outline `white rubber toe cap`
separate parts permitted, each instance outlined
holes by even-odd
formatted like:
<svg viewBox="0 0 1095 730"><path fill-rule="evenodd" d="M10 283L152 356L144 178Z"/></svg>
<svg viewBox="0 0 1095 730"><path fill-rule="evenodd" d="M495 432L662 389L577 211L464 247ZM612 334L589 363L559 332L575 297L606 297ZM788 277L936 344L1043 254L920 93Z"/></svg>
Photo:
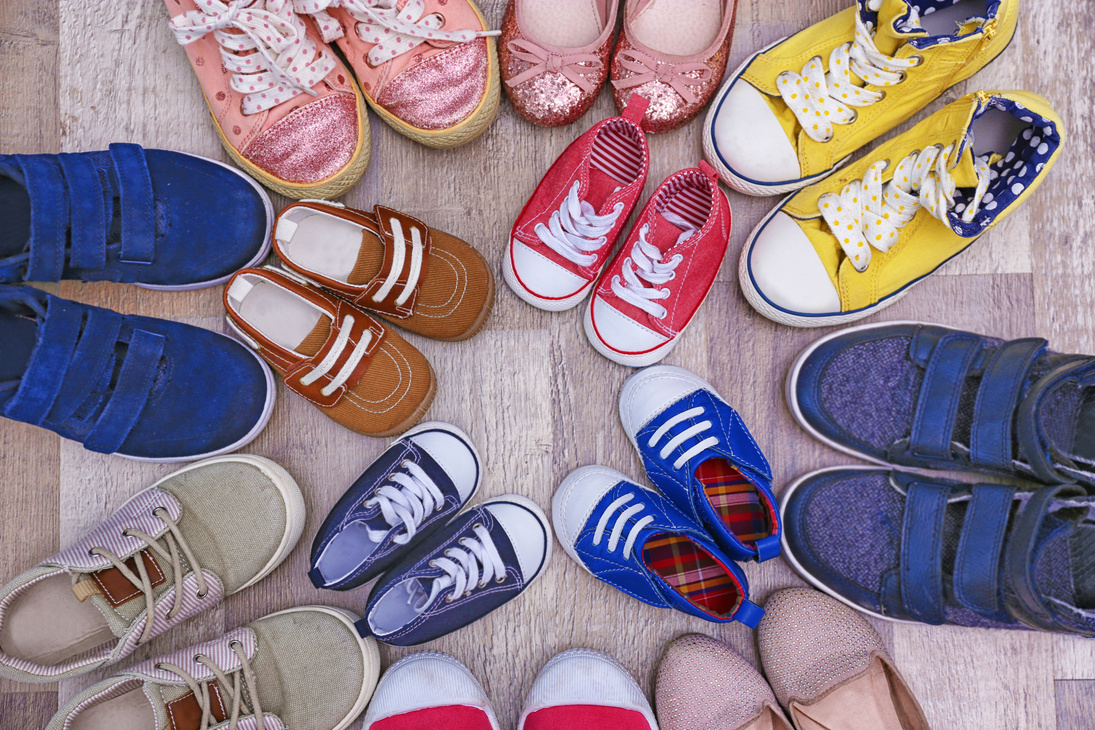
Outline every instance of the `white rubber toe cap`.
<svg viewBox="0 0 1095 730"><path fill-rule="evenodd" d="M604 345L620 353L631 354L647 352L667 342L669 338L640 324L622 313L597 296L592 302L592 316L596 335Z"/></svg>
<svg viewBox="0 0 1095 730"><path fill-rule="evenodd" d="M452 480L463 502L467 502L476 490L480 480L481 468L477 454L471 444L459 435L456 429L443 424L426 424L415 429L416 432L409 436L409 440L430 455Z"/></svg>
<svg viewBox="0 0 1095 730"><path fill-rule="evenodd" d="M679 367L662 365L647 368L630 377L621 389L619 408L621 422L628 437L634 442L637 434L642 428L664 410L697 390L708 390L714 393L714 387L694 373Z"/></svg>
<svg viewBox="0 0 1095 730"><path fill-rule="evenodd" d="M544 514L530 501L509 495L489 501L485 507L492 515L508 536L516 554L524 582L528 584L543 570L550 555L550 527Z"/></svg>
<svg viewBox="0 0 1095 730"><path fill-rule="evenodd" d="M482 686L465 666L451 656L438 652L421 652L407 656L390 667L385 673L371 700L363 725L365 729L382 720L398 715L434 707L467 706L478 708L487 716L493 728L498 729L498 724Z"/></svg>
<svg viewBox="0 0 1095 730"><path fill-rule="evenodd" d="M513 267L521 285L537 297L554 299L570 297L577 294L591 283L519 241L514 240L512 244Z"/></svg>
<svg viewBox="0 0 1095 730"><path fill-rule="evenodd" d="M763 184L774 184L799 180L802 175L797 153L771 108L760 92L742 78L738 78L728 91L712 124L712 132L717 152L735 175Z"/></svg>
<svg viewBox="0 0 1095 730"><path fill-rule="evenodd" d="M552 500L552 520L557 537L565 549L573 556L573 548L578 536L593 514L595 509L602 499L615 485L628 479L625 475L615 470L601 466L586 466L572 471L559 486Z"/></svg>
<svg viewBox="0 0 1095 730"><path fill-rule="evenodd" d="M838 314L842 311L839 294L806 234L792 218L783 212L778 212L769 220L749 246L749 269L755 289L771 303L792 313L811 314Z"/></svg>

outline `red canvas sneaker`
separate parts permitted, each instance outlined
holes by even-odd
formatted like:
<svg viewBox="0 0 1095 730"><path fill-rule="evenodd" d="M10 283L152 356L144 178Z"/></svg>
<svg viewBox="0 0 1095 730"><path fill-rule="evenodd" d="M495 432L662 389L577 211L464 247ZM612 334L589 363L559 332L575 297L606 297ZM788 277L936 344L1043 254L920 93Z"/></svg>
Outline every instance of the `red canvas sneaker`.
<svg viewBox="0 0 1095 730"><path fill-rule="evenodd" d="M596 281L644 187L649 167L649 149L640 125L648 103L643 97L635 96L621 115L598 123L568 147L549 170L522 211L513 228L503 267L504 278L511 289L526 302L546 311L560 311L572 308L583 300Z"/></svg>
<svg viewBox="0 0 1095 730"><path fill-rule="evenodd" d="M638 367L654 364L669 354L709 293L727 250L731 226L731 212L727 198L718 187L717 171L701 160L699 167L680 171L667 178L649 200L632 229L630 235L601 278L585 314L585 330L594 349L619 364Z"/></svg>
<svg viewBox="0 0 1095 730"><path fill-rule="evenodd" d="M468 669L454 657L440 652L424 651L406 656L389 667L378 685L363 721L362 730L499 730L499 725L484 689Z"/></svg>

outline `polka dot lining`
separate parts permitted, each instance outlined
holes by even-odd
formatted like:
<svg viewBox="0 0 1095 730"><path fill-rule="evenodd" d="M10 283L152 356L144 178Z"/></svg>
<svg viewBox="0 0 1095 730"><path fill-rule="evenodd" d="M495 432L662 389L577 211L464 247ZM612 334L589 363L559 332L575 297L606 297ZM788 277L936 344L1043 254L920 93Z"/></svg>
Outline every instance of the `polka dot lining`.
<svg viewBox="0 0 1095 730"><path fill-rule="evenodd" d="M900 32L908 33L921 32L920 18L933 13L940 9L955 5L962 0L908 0L910 10L905 16L894 21L894 27ZM961 37L957 32L952 35L932 36L912 40L911 43L919 48L926 48L941 43L953 41ZM995 17L1002 0L987 0L984 20ZM877 12L869 11L866 6L868 0L859 0L861 13L863 17L877 24ZM975 15L972 19L979 17Z"/></svg>

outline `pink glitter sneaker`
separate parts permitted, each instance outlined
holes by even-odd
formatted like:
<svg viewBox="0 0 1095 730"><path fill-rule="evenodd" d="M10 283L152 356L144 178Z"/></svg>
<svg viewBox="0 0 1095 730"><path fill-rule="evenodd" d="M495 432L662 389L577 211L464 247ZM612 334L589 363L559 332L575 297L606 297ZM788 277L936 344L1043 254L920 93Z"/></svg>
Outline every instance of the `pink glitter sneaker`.
<svg viewBox="0 0 1095 730"><path fill-rule="evenodd" d="M653 133L668 132L685 124L696 116L715 94L725 72L736 12L736 0L625 0L623 31L612 58L611 76L617 107L622 110L633 94L639 94L651 101L642 125L645 131Z"/></svg>
<svg viewBox="0 0 1095 730"><path fill-rule="evenodd" d="M498 62L493 38L499 32L490 30L481 12L471 0L293 0L300 12L312 15L325 41L335 41L349 62L370 106L386 123L414 141L434 148L453 148L471 141L487 130L497 114L500 97Z"/></svg>
<svg viewBox="0 0 1095 730"><path fill-rule="evenodd" d="M293 0L165 0L171 18L170 25L178 42L183 45L199 81L220 139L234 161L252 176L276 192L295 199L336 197L358 183L369 163L370 137L365 105L348 69L321 40L317 30L294 10Z"/></svg>
<svg viewBox="0 0 1095 730"><path fill-rule="evenodd" d="M618 0L510 0L503 21L500 49L502 76L511 103L520 115L534 124L550 127L571 124L586 113L595 101L608 75L609 59L615 34Z"/></svg>

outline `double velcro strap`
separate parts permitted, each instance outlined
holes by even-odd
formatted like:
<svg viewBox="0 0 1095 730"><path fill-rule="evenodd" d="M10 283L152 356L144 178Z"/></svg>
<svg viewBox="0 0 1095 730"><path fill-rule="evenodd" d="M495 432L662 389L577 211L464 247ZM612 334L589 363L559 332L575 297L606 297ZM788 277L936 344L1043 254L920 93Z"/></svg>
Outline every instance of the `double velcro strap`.
<svg viewBox="0 0 1095 730"><path fill-rule="evenodd" d="M979 336L955 331L940 338L930 358L920 389L910 440L910 448L913 455L923 458L943 460L949 460L953 457L952 445L958 410L968 372L981 348Z"/></svg>
<svg viewBox="0 0 1095 730"><path fill-rule="evenodd" d="M152 184L144 150L140 146L131 144L111 144L109 150L119 182L121 206L121 228L122 248L120 260L127 263L149 264L153 263L155 243L155 214Z"/></svg>
<svg viewBox="0 0 1095 730"><path fill-rule="evenodd" d="M70 236L71 251L70 262L74 268L91 269L102 269L107 263L106 244L108 233L108 216L112 216L113 201L106 198L98 169L86 154L62 154L58 156L70 194L71 215Z"/></svg>
<svg viewBox="0 0 1095 730"><path fill-rule="evenodd" d="M5 408L5 413L9 418L41 426L47 418L62 388L67 372L71 370L73 352L82 335L86 308L76 303L51 297L44 317L39 324L38 341L18 389Z"/></svg>
<svg viewBox="0 0 1095 730"><path fill-rule="evenodd" d="M149 397L165 347L165 338L161 335L134 328L118 378L110 398L95 425L84 441L85 449L104 453L113 453L119 449L136 423Z"/></svg>
<svg viewBox="0 0 1095 730"><path fill-rule="evenodd" d="M384 257L380 272L367 284L363 293L354 301L361 306L399 318L407 318L413 314L421 282L425 275L432 245L430 231L426 225L417 219L384 206L375 206L374 210L379 232L384 248Z"/></svg>
<svg viewBox="0 0 1095 730"><path fill-rule="evenodd" d="M1006 620L1002 603L999 579L1002 563L1002 554L1015 492L1014 487L983 484L972 487L972 497L967 507L955 560L954 575L954 595L960 604L986 617Z"/></svg>
<svg viewBox="0 0 1095 730"><path fill-rule="evenodd" d="M1033 338L1013 341L1000 346L989 359L985 367L977 395L970 440L972 465L990 469L1007 470L1012 468L1014 414L1023 396L1031 367L1036 359L1045 352L1047 341Z"/></svg>
<svg viewBox="0 0 1095 730"><path fill-rule="evenodd" d="M23 172L24 182L30 201L31 226L29 247L30 257L26 278L31 281L52 282L61 280L65 264L65 251L69 221L69 199L61 168L54 157L47 155L21 155L16 157Z"/></svg>
<svg viewBox="0 0 1095 730"><path fill-rule="evenodd" d="M940 624L945 621L942 564L943 542L942 534L948 501L952 494L951 488L940 485L911 482L908 488L905 506L900 558L900 585L903 608L913 618L923 623Z"/></svg>
<svg viewBox="0 0 1095 730"><path fill-rule="evenodd" d="M332 407L340 401L347 389L355 386L369 367L372 357L384 338L385 330L379 323L348 303L339 301L328 338L317 354L310 358L302 360L286 371L283 380L287 387L321 407ZM371 338L364 351L364 355L355 363L351 362L358 345L365 338ZM353 369L337 388L331 389L334 380L351 364ZM308 377L322 367L324 372L316 379Z"/></svg>

